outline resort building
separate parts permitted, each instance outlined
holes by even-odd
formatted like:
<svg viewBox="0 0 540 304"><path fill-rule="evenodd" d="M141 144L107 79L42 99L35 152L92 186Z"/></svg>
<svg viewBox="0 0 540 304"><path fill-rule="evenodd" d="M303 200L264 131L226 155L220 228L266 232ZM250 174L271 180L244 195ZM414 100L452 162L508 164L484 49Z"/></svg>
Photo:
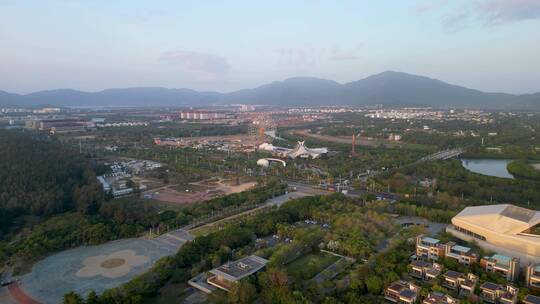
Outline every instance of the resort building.
<svg viewBox="0 0 540 304"><path fill-rule="evenodd" d="M474 253L472 249L468 247L458 245L453 242L448 242L445 246L445 257L455 259L459 263L468 266L474 263L479 259L476 253Z"/></svg>
<svg viewBox="0 0 540 304"><path fill-rule="evenodd" d="M463 274L459 272L450 270L443 275L443 279L442 286L443 286L451 290L458 291L460 285L459 281L463 276Z"/></svg>
<svg viewBox="0 0 540 304"><path fill-rule="evenodd" d="M468 273L467 275L460 278L459 281L459 294L462 296L467 296L473 294L474 294L475 289L478 282L478 277L472 273Z"/></svg>
<svg viewBox="0 0 540 304"><path fill-rule="evenodd" d="M442 265L421 260L416 260L410 263L410 276L420 280L427 281L431 281L437 278L441 274L443 267Z"/></svg>
<svg viewBox="0 0 540 304"><path fill-rule="evenodd" d="M458 245L453 242L448 242L447 244L443 244L437 239L425 236L419 236L416 240L416 257L419 259L431 260L436 261L443 257L452 258L456 260L460 263L469 266L477 261L478 257L471 248Z"/></svg>
<svg viewBox="0 0 540 304"><path fill-rule="evenodd" d="M386 288L384 293L385 299L391 302L396 303L403 303L410 304L415 303L418 297L421 287L418 286L410 282L405 281L401 280L392 283Z"/></svg>
<svg viewBox="0 0 540 304"><path fill-rule="evenodd" d="M432 292L428 294L428 296L423 300L422 304L458 304L461 302L457 299L456 299L449 295L438 292Z"/></svg>
<svg viewBox="0 0 540 304"><path fill-rule="evenodd" d="M518 279L519 269L519 259L505 256L503 255L495 254L490 257L485 257L481 259L480 264L483 269L488 272L492 272L501 273L505 277L507 281L514 282Z"/></svg>
<svg viewBox="0 0 540 304"><path fill-rule="evenodd" d="M526 286L530 288L539 289L540 289L540 264L530 264L532 265L528 265L525 269L525 274Z"/></svg>
<svg viewBox="0 0 540 304"><path fill-rule="evenodd" d="M452 225L449 225L446 230L454 236L460 239L470 242L475 242L481 247L487 250L518 258L523 265L540 262L540 235L538 226L540 223L540 212L508 204L500 204L496 205L492 205L468 207L463 210L452 219Z"/></svg>
<svg viewBox="0 0 540 304"><path fill-rule="evenodd" d="M444 256L445 252L445 246L437 239L425 236L419 236L416 240L416 257L422 259L435 260L435 261Z"/></svg>
<svg viewBox="0 0 540 304"><path fill-rule="evenodd" d="M446 272L443 276L443 281L441 285L451 290L456 291L459 295L463 296L467 296L474 293L475 288L478 281L478 277L471 273L465 274L451 270Z"/></svg>
<svg viewBox="0 0 540 304"><path fill-rule="evenodd" d="M486 282L480 286L481 292L480 297L484 303L490 303L499 304L497 303L506 304L513 304L517 303L517 298L519 289L508 284L506 287L501 286L501 285L490 282Z"/></svg>
<svg viewBox="0 0 540 304"><path fill-rule="evenodd" d="M254 255L252 255L236 261L227 263L210 271L211 276L207 278L207 283L222 290L229 291L232 286L239 281L247 277L252 275L265 267L268 262L268 260L262 258Z"/></svg>

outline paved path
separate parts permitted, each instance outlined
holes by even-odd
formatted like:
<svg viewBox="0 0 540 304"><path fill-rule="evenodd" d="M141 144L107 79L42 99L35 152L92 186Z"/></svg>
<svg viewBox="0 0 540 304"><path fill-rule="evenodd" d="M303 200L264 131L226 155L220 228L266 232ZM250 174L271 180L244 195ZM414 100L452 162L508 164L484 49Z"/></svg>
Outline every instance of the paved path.
<svg viewBox="0 0 540 304"><path fill-rule="evenodd" d="M0 303L3 304L17 304L17 303L12 297L9 292L8 287L0 287Z"/></svg>

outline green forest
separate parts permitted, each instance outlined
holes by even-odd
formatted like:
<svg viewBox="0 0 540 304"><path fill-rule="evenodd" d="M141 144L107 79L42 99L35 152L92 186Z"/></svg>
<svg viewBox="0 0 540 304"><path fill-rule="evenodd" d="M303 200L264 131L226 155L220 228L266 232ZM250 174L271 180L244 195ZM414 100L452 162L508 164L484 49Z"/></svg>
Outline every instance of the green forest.
<svg viewBox="0 0 540 304"><path fill-rule="evenodd" d="M58 142L48 136L35 133L0 130L0 184L0 232L6 232L15 217L23 215L46 216L76 210L86 214L92 214L97 212L104 198L100 185L95 178L95 174L88 160L77 152L65 147Z"/></svg>

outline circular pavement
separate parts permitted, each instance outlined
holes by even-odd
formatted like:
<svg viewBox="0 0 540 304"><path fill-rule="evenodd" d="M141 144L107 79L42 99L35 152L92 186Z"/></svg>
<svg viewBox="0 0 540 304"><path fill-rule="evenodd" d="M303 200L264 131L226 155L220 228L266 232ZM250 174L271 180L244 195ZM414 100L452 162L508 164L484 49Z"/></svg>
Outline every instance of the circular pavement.
<svg viewBox="0 0 540 304"><path fill-rule="evenodd" d="M151 240L142 238L118 240L96 246L80 247L61 252L48 257L34 265L32 272L20 277L20 287L27 295L44 304L54 304L61 303L63 295L69 292L74 291L84 296L93 290L99 294L106 290L120 285L128 281L137 275L147 270L160 258L175 253L186 240L175 236L173 232Z"/></svg>

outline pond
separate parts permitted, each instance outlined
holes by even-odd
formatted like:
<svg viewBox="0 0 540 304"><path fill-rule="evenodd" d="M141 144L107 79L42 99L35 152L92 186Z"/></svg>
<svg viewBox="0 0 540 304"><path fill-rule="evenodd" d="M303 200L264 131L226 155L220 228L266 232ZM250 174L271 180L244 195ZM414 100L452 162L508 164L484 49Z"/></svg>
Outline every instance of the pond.
<svg viewBox="0 0 540 304"><path fill-rule="evenodd" d="M489 176L500 177L505 178L509 178L513 179L514 177L508 172L507 168L507 164L513 160L509 159L461 159L462 165L467 169L472 172L473 172Z"/></svg>

